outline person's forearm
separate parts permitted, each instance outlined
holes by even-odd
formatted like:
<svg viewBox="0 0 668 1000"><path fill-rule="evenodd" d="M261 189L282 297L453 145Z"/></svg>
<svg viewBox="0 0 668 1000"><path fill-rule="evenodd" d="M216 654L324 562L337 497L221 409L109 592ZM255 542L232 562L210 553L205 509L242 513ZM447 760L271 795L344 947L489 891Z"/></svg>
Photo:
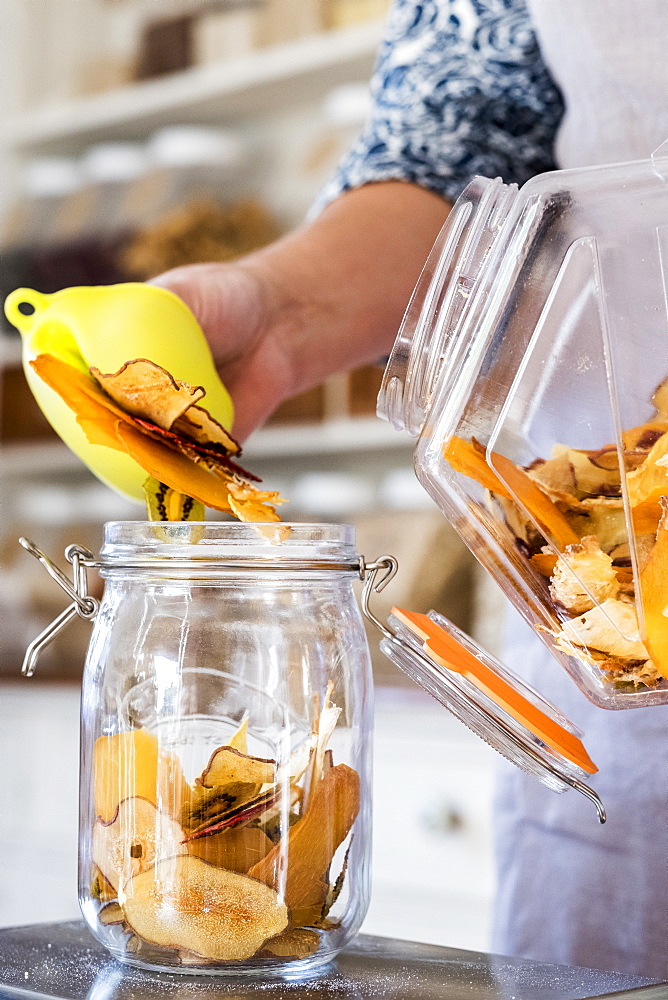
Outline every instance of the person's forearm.
<svg viewBox="0 0 668 1000"><path fill-rule="evenodd" d="M205 333L223 380L230 391L236 407L234 431L241 441L266 419L282 401L324 381L328 376L378 359L390 349L415 282L450 207L442 198L411 184L392 182L369 185L349 192L327 206L318 218L264 249L231 264L213 263L180 267L153 280L179 295L195 313Z"/></svg>
<svg viewBox="0 0 668 1000"><path fill-rule="evenodd" d="M317 219L241 262L244 269L258 276L264 290L267 333L281 346L293 377L290 396L322 382L329 375L370 362L389 352L416 280L451 206L440 197L422 188L401 181L367 185L347 193L326 207ZM211 346L216 354L215 337Z"/></svg>

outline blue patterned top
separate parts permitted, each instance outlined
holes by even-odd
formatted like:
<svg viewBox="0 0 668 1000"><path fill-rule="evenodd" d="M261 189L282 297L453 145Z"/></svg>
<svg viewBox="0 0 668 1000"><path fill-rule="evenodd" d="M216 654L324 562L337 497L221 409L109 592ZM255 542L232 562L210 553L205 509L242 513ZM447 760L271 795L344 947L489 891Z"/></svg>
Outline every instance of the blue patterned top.
<svg viewBox="0 0 668 1000"><path fill-rule="evenodd" d="M554 168L553 143L563 110L562 99L542 60L524 0L396 0L390 12L371 84L373 104L369 123L315 203L315 211L345 191L373 181L400 179L418 184L453 200L476 173L520 184L537 173Z"/></svg>

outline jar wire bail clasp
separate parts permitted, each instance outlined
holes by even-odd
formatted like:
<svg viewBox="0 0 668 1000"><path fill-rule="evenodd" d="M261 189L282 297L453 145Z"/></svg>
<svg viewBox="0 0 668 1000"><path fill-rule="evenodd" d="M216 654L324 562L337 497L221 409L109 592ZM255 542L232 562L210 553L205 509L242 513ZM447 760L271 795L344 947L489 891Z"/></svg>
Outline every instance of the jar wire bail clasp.
<svg viewBox="0 0 668 1000"><path fill-rule="evenodd" d="M370 607L372 593L381 593L398 572L398 562L396 558L390 555L384 555L377 558L374 562L366 563L363 556L360 556L359 574L364 583L361 601L363 613L368 620L387 638L394 638L394 633L374 615ZM380 572L384 574L379 577Z"/></svg>
<svg viewBox="0 0 668 1000"><path fill-rule="evenodd" d="M91 622L99 612L99 601L88 593L87 568L94 560L93 553L85 547L74 545L68 546L64 555L73 568L73 581L68 577L52 560L29 539L20 536L19 543L42 564L51 577L71 599L72 603L60 614L29 644L24 657L21 671L23 676L29 677L33 675L40 653L69 623L76 615Z"/></svg>

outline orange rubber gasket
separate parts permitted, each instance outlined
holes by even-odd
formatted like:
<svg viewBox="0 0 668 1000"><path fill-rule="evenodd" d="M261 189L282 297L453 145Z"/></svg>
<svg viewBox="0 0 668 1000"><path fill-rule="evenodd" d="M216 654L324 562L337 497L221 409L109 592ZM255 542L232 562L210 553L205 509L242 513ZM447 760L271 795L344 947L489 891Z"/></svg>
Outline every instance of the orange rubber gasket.
<svg viewBox="0 0 668 1000"><path fill-rule="evenodd" d="M472 653L461 643L425 614L406 611L394 606L391 613L423 641L423 648L429 657L440 665L464 676L540 740L556 752L588 773L593 774L599 770L589 756L581 740L547 715Z"/></svg>

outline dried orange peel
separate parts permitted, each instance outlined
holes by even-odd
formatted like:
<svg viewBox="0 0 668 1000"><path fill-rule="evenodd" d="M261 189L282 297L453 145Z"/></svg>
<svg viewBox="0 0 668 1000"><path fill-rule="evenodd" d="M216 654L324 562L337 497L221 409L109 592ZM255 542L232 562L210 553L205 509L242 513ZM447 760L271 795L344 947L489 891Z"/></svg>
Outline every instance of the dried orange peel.
<svg viewBox="0 0 668 1000"><path fill-rule="evenodd" d="M444 446L443 454L454 470L477 481L486 488L512 501L520 503L545 533L554 540L560 550L579 541L579 537L557 506L532 480L521 468L497 452L490 452L488 464L486 450L475 439L468 441L453 435Z"/></svg>
<svg viewBox="0 0 668 1000"><path fill-rule="evenodd" d="M36 374L62 398L74 413L89 442L122 452L134 459L156 482L207 507L230 513L245 521L279 521L274 505L284 502L278 493L257 490L252 481L257 479L234 462L229 455L240 455L240 446L231 436L199 403L205 390L176 380L165 370L145 359L128 362L116 373L105 376L93 369L87 374L52 355L42 353L30 363Z"/></svg>
<svg viewBox="0 0 668 1000"><path fill-rule="evenodd" d="M555 752L590 774L596 773L598 769L589 756L580 739L547 715L437 624L427 615L403 610L394 606L391 613L422 640L425 652L438 664L464 676Z"/></svg>

